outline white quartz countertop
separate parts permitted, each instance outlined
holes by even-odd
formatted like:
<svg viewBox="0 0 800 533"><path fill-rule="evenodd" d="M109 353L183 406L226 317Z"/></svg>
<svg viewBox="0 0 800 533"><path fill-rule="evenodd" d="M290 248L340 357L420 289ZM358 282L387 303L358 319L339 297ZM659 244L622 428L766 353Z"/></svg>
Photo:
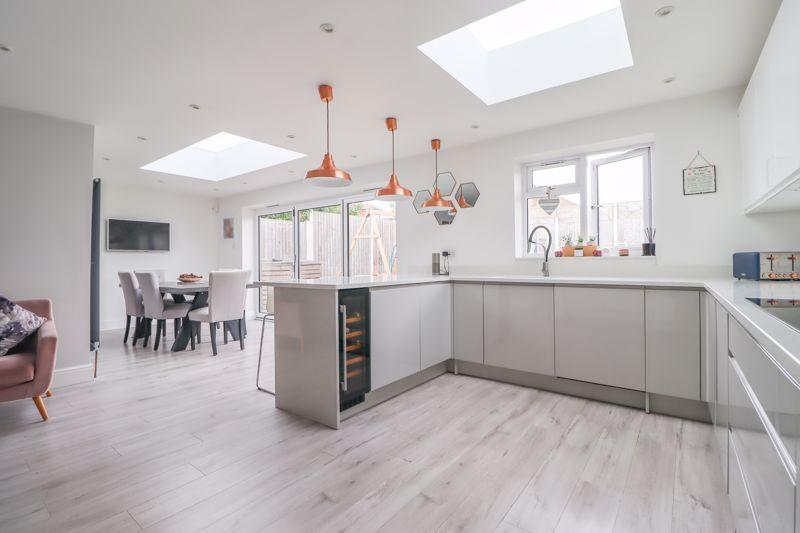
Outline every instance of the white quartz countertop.
<svg viewBox="0 0 800 533"><path fill-rule="evenodd" d="M761 282L730 279L707 279L704 284L707 291L718 300L739 323L793 376L796 381L800 382L800 332L765 311L757 305L747 300L747 298L778 299L800 300L800 282Z"/></svg>
<svg viewBox="0 0 800 533"><path fill-rule="evenodd" d="M800 383L800 332L766 312L746 298L768 298L800 300L800 282L762 282L739 280L731 278L669 278L553 277L509 275L430 276L392 276L376 277L366 276L327 278L304 280L279 280L255 283L265 286L334 290L360 288L370 288L446 282L563 285L592 285L705 289L720 302L735 319Z"/></svg>
<svg viewBox="0 0 800 533"><path fill-rule="evenodd" d="M261 285L279 287L291 287L334 290L376 287L398 286L416 284L459 282L518 284L576 285L639 286L668 287L704 288L704 280L684 278L625 278L603 277L552 277L513 275L499 276L490 275L453 276L431 276L368 276L338 277L297 280L279 280L256 282Z"/></svg>

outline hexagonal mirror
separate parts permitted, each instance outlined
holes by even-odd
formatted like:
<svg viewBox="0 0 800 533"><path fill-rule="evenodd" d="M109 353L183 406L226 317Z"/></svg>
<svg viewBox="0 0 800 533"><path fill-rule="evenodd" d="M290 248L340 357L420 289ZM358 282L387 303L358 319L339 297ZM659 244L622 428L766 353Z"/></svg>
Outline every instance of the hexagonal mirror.
<svg viewBox="0 0 800 533"><path fill-rule="evenodd" d="M457 213L455 209L448 211L440 211L434 212L434 216L436 220L439 225L448 225L452 224L454 220Z"/></svg>
<svg viewBox="0 0 800 533"><path fill-rule="evenodd" d="M416 194L414 198L413 203L415 209L417 213L422 214L428 212L428 211L422 208L422 204L428 200L432 198L432 193L428 190L419 190Z"/></svg>
<svg viewBox="0 0 800 533"><path fill-rule="evenodd" d="M452 194L455 187L456 182L455 178L451 172L443 172L438 174L436 181L439 189L442 196L448 196Z"/></svg>
<svg viewBox="0 0 800 533"><path fill-rule="evenodd" d="M471 182L464 183L459 186L455 196L456 200L460 208L469 208L474 207L480 194L475 184Z"/></svg>

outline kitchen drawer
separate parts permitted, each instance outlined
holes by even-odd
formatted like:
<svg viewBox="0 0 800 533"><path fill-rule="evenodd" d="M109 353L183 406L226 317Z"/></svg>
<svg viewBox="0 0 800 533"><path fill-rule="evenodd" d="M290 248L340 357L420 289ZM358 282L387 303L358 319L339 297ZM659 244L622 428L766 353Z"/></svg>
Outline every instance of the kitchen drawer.
<svg viewBox="0 0 800 533"><path fill-rule="evenodd" d="M798 448L798 436L800 436L800 389L795 382L775 361L743 328L736 320L731 319L729 326L729 349L773 426L776 430L792 464L791 468L796 471Z"/></svg>
<svg viewBox="0 0 800 533"><path fill-rule="evenodd" d="M748 494L757 519L759 530L767 532L794 532L794 518L795 488L792 474L787 470L785 452L776 447L777 436L742 373L741 369L734 359L730 359L730 420L733 449L744 478ZM733 486L733 474L731 474L731 483Z"/></svg>
<svg viewBox="0 0 800 533"><path fill-rule="evenodd" d="M730 462L729 485L729 498L732 516L736 533L758 533L758 530L740 464L739 464L730 433L728 432L729 443L725 443L731 448Z"/></svg>

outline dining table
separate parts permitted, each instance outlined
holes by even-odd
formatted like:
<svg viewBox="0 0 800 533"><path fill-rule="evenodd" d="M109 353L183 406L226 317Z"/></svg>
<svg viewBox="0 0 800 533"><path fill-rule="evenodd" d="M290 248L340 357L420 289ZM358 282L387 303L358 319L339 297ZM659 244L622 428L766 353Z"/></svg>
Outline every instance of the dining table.
<svg viewBox="0 0 800 533"><path fill-rule="evenodd" d="M190 302L191 306L189 311L197 309L208 305L209 282L204 280L196 282L168 281L160 282L159 287L162 294L170 294L176 303L187 302L187 295L194 296ZM187 316L183 320L171 348L173 352L185 350L190 343L192 331L187 312ZM234 340L239 341L238 320L232 320L223 323L223 327L230 333ZM258 284L248 283L246 288L251 289L259 288ZM241 334L246 335L246 321Z"/></svg>

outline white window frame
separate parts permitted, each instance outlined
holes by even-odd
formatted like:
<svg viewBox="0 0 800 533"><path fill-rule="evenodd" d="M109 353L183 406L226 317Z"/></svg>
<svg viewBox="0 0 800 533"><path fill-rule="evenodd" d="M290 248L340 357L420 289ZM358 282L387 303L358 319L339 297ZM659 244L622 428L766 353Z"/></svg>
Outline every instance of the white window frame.
<svg viewBox="0 0 800 533"><path fill-rule="evenodd" d="M639 148L633 148L618 154L592 161L591 166L590 179L592 192L591 197L594 203L599 201L598 169L600 165L626 160L641 156L643 160L643 216L644 227L652 227L652 203L651 180L651 146L646 146ZM601 204L593 203L589 206L591 211L590 220L591 235L596 236L599 244L599 208ZM637 250L631 250L634 254Z"/></svg>
<svg viewBox="0 0 800 533"><path fill-rule="evenodd" d="M522 182L520 203L522 216L521 220L522 226L520 248L523 258L541 258L545 254L537 249L527 252L529 220L528 201L545 197L548 187L538 187L533 184L531 173L536 170L576 164L576 184L566 184L553 187L553 194L558 195L579 193L581 203L581 235L586 236L593 235L597 236L599 211L593 203L597 196L597 165L644 155L643 184L644 221L646 226L653 226L652 175L653 144L640 144L632 146L599 150L563 157L545 159L523 164L521 175ZM590 157L614 152L612 156L589 162ZM552 242L551 253L560 248L560 242ZM637 250L630 250L635 254Z"/></svg>

